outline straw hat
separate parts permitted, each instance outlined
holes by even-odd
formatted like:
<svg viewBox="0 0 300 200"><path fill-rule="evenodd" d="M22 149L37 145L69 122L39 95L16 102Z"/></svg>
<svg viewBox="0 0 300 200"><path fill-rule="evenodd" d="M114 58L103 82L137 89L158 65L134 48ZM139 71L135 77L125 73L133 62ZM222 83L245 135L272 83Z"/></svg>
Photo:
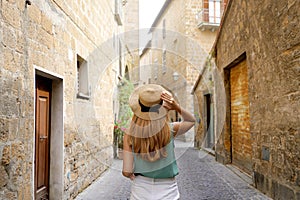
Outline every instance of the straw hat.
<svg viewBox="0 0 300 200"><path fill-rule="evenodd" d="M134 114L140 118L147 120L155 120L163 118L167 113L167 109L165 109L162 105L163 101L161 100L161 96L162 92L168 92L162 86L154 84L146 84L148 85L143 85L136 88L132 94L129 99L129 104Z"/></svg>

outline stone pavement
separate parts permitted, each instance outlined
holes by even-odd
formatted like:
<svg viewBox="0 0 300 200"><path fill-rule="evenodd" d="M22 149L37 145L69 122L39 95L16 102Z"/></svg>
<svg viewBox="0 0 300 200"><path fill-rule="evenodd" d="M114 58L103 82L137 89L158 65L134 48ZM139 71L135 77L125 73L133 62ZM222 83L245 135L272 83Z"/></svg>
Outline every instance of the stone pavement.
<svg viewBox="0 0 300 200"><path fill-rule="evenodd" d="M231 166L232 167L227 167L215 161L214 157L201 150L194 149L190 143L187 143L176 140L176 154L178 166L180 171L177 180L182 200L193 200L197 199L202 200L238 200L243 199L248 200L259 200L270 199L251 186L251 179ZM130 180L121 175L122 160L114 160L113 165L101 177L85 190L77 196L76 200L127 200L130 196Z"/></svg>

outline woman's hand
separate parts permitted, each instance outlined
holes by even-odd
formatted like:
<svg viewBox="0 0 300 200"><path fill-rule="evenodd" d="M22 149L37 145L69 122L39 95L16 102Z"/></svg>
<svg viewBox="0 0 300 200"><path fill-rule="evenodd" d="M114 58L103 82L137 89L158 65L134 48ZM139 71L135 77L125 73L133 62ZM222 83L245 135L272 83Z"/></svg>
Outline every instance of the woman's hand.
<svg viewBox="0 0 300 200"><path fill-rule="evenodd" d="M195 119L193 115L189 112L179 106L179 105L174 99L171 95L166 92L165 92L161 94L161 98L163 101L163 105L166 109L170 110L174 110L178 112L181 116L182 117L182 121L178 122L174 122L174 126L173 129L175 133L174 134L175 136L180 135L186 133L189 129L193 127L195 123Z"/></svg>
<svg viewBox="0 0 300 200"><path fill-rule="evenodd" d="M130 179L131 180L133 181L135 179L135 175L133 174L129 177Z"/></svg>
<svg viewBox="0 0 300 200"><path fill-rule="evenodd" d="M171 95L166 92L164 92L161 94L161 98L163 101L163 106L168 110L178 110L180 109L179 105L174 99Z"/></svg>
<svg viewBox="0 0 300 200"><path fill-rule="evenodd" d="M135 177L134 173L131 173L122 171L123 176L124 176L128 178L133 181L135 178Z"/></svg>

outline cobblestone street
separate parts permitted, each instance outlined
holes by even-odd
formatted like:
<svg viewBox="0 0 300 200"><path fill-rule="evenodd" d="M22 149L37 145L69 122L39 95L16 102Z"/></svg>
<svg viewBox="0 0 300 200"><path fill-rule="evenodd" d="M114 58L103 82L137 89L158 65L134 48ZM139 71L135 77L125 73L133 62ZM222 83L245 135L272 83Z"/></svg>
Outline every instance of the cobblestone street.
<svg viewBox="0 0 300 200"><path fill-rule="evenodd" d="M226 199L230 200L237 199L250 199L255 200L270 199L251 186L251 179L241 173L231 166L225 166L215 161L214 157L202 151L192 148L190 143L185 143L180 141L176 141L176 156L178 159L178 164L180 173L177 177L178 184L182 200L197 199ZM112 167L103 174L98 180L77 196L76 200L109 200L114 199L125 200L130 198L130 180L121 175L122 160L114 160Z"/></svg>

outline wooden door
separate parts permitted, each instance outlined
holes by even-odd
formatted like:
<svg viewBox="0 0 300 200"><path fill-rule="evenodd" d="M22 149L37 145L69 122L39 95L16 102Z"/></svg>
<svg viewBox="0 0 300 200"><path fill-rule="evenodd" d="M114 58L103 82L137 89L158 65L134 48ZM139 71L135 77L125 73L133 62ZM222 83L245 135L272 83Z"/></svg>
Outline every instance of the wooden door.
<svg viewBox="0 0 300 200"><path fill-rule="evenodd" d="M36 76L36 125L35 145L36 143L35 150L35 193L36 199L49 199L49 164L50 156L49 158L50 148L50 108L51 94L51 90L52 80L38 76Z"/></svg>
<svg viewBox="0 0 300 200"><path fill-rule="evenodd" d="M241 62L232 68L231 67L230 74L231 112L231 132L232 154L232 162L236 165L241 168L246 172L250 173L252 170L252 144L250 132L249 106L248 89L248 77L246 59Z"/></svg>

